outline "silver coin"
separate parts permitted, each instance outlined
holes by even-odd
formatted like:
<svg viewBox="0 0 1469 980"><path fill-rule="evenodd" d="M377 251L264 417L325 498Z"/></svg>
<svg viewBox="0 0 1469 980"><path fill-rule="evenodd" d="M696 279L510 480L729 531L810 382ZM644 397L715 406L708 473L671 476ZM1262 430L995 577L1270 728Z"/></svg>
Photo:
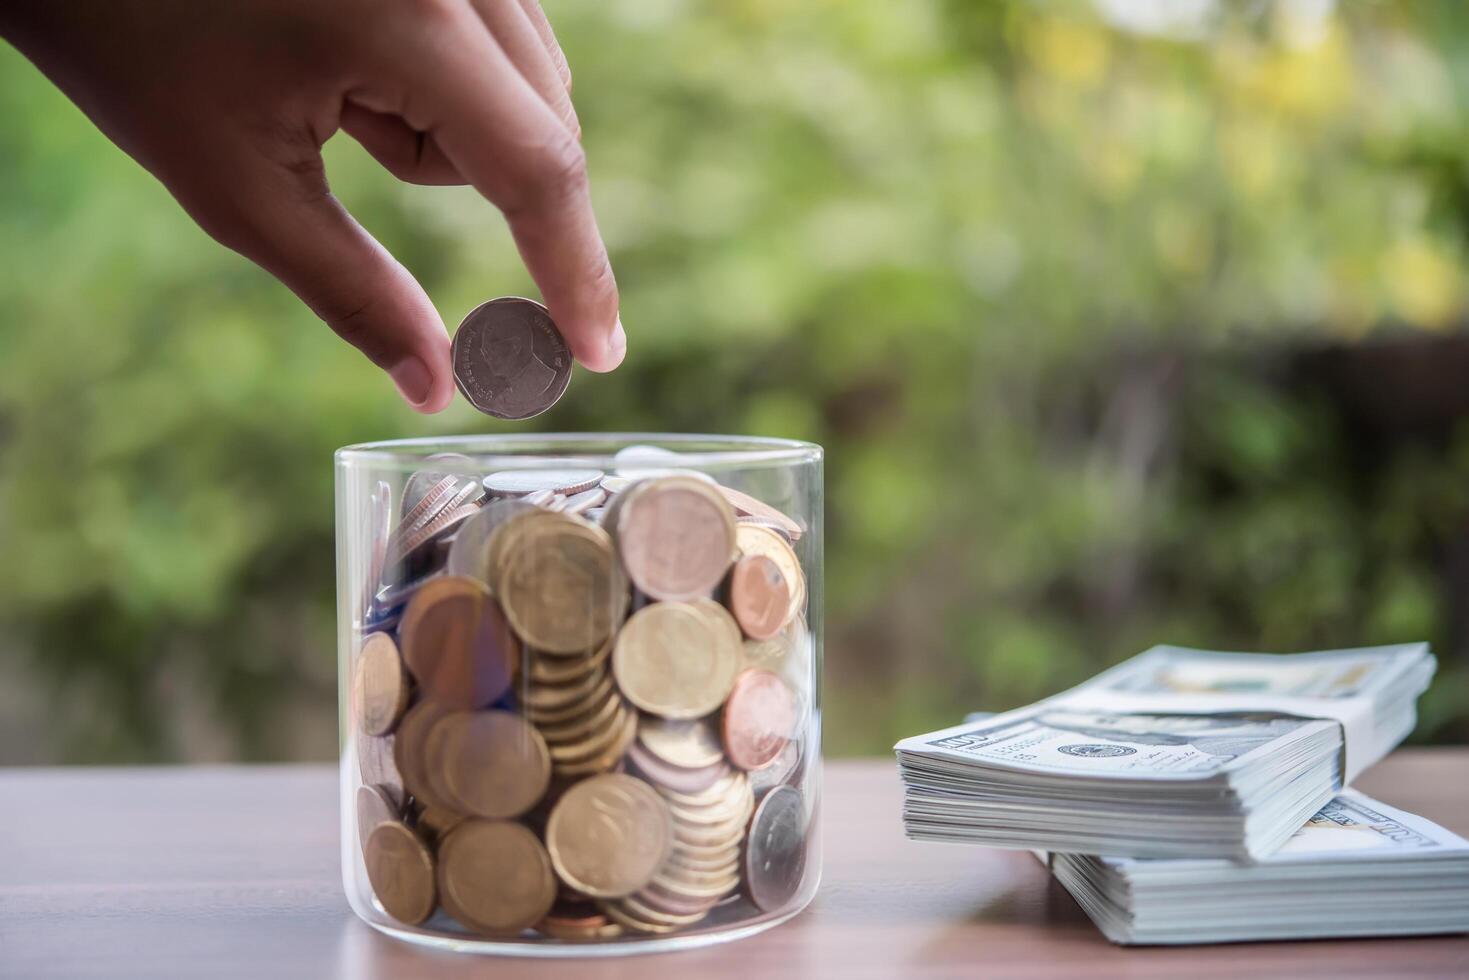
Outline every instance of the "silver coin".
<svg viewBox="0 0 1469 980"><path fill-rule="evenodd" d="M569 496L561 509L567 513L584 514L604 503L607 498L606 492L599 487L592 488Z"/></svg>
<svg viewBox="0 0 1469 980"><path fill-rule="evenodd" d="M755 810L744 855L745 870L744 881L748 897L761 911L770 912L782 908L798 893L804 875L806 855L806 813L800 792L788 786L780 786L770 791Z"/></svg>
<svg viewBox="0 0 1469 980"><path fill-rule="evenodd" d="M521 497L548 490L550 495L560 494L571 495L590 489L600 483L604 475L599 469L528 469L500 471L490 474L483 479L484 489L492 495L504 497Z"/></svg>
<svg viewBox="0 0 1469 980"><path fill-rule="evenodd" d="M413 473L405 483L400 509L401 514L405 516L415 508L433 486L448 477L449 473L432 469L425 469ZM471 463L470 457L457 453L442 453L426 457L425 463L440 461L452 461L458 463Z"/></svg>
<svg viewBox="0 0 1469 980"><path fill-rule="evenodd" d="M502 297L483 304L467 314L456 332L452 344L453 369L457 388L474 407L489 415L508 420L528 419L547 410L562 396L570 381L572 362L570 350L543 305L519 297Z"/></svg>

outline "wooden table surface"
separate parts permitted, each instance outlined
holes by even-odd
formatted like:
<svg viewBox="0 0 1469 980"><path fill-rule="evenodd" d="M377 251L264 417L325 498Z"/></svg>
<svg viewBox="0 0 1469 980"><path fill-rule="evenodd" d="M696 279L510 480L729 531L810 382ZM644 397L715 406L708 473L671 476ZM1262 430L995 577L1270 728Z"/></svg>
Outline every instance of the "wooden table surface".
<svg viewBox="0 0 1469 980"><path fill-rule="evenodd" d="M825 784L825 875L814 905L791 922L751 939L692 952L563 963L427 952L378 934L352 916L340 891L336 771L325 766L117 769L0 769L0 977L380 978L423 977L628 977L773 978L1078 977L1197 978L1469 976L1469 937L1275 943L1189 948L1118 948L1108 943L1029 854L904 841L899 822L900 785L892 760L828 763ZM1359 789L1469 835L1469 749L1401 751L1361 778Z"/></svg>

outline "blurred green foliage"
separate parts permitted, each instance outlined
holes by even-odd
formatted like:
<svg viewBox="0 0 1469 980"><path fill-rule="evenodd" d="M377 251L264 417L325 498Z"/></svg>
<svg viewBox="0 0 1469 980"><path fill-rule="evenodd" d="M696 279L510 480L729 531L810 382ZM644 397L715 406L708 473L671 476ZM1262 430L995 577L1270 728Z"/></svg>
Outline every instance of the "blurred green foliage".
<svg viewBox="0 0 1469 980"><path fill-rule="evenodd" d="M1442 378L1464 378L1465 233L1469 228L1469 54L1459 6L1331 3L1169 4L839 0L547 0L573 68L599 214L622 288L630 357L613 376L578 373L563 404L533 424L544 429L750 432L815 439L828 447L826 732L830 753L884 752L897 736L1046 695L1155 642L1279 650L1432 639L1443 663L1417 738L1469 740L1469 407ZM0 522L0 759L41 760L327 757L335 750L331 449L360 440L494 428L463 404L427 420L401 407L389 383L264 275L207 240L148 176L114 149L15 52L0 49ZM449 323L486 297L530 289L496 213L467 189L401 187L341 135L326 148L335 192L420 277Z"/></svg>

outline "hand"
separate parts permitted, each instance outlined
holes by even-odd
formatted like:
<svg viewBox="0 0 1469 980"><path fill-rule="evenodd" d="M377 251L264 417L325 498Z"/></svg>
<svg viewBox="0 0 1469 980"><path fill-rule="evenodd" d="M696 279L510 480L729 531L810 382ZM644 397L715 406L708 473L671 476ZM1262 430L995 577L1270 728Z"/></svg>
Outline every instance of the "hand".
<svg viewBox="0 0 1469 980"><path fill-rule="evenodd" d="M471 184L504 213L522 256L575 357L593 371L614 369L625 352L615 281L592 211L566 61L536 0L5 0L0 3L0 32L39 66L111 139L157 177L207 233L277 276L335 331L391 375L405 399L420 412L440 411L454 395L449 346L442 321L421 286L342 206L329 190L319 149L340 127L355 138L386 168L402 180L423 184Z"/></svg>

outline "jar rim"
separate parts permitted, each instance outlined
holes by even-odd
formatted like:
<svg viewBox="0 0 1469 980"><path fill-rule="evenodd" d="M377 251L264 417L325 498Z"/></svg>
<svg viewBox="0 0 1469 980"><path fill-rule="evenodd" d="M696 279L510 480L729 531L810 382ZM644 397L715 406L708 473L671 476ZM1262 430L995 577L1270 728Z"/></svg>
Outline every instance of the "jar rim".
<svg viewBox="0 0 1469 980"><path fill-rule="evenodd" d="M360 465L418 468L431 456L453 452L471 457L476 467L517 468L558 467L582 465L611 469L617 451L634 446L654 446L679 453L681 465L705 469L783 466L821 461L824 452L820 444L776 437L689 433L548 433L544 432L433 436L368 442L344 446L335 452L337 467L350 468ZM435 461L436 468L453 471L453 460Z"/></svg>

